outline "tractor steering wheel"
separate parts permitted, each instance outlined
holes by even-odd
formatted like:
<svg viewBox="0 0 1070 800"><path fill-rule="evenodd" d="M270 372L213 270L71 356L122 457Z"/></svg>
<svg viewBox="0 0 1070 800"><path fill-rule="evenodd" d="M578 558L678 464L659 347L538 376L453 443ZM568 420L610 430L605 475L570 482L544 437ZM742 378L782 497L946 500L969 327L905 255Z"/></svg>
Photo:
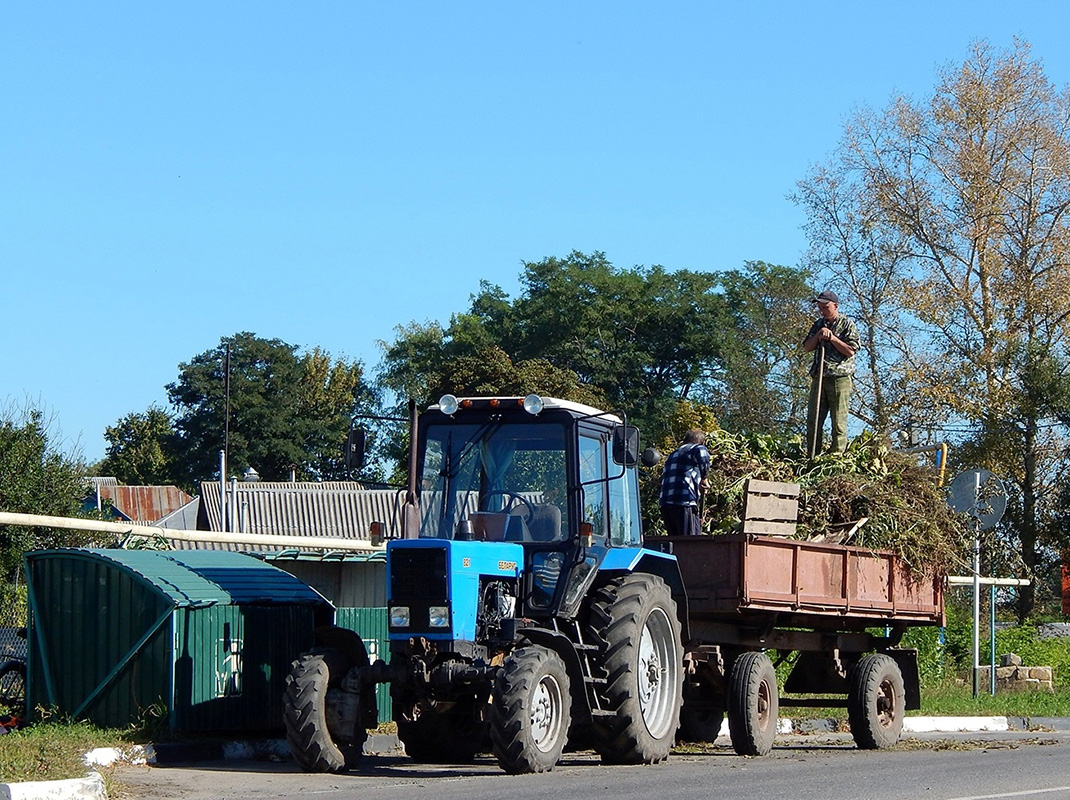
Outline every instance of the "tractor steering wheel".
<svg viewBox="0 0 1070 800"><path fill-rule="evenodd" d="M530 524L534 514L534 505L528 500L517 493L505 490L495 490L482 494L484 501L493 496L500 495L507 500L504 511L509 514L517 501L525 507L525 511L522 517L525 524Z"/></svg>

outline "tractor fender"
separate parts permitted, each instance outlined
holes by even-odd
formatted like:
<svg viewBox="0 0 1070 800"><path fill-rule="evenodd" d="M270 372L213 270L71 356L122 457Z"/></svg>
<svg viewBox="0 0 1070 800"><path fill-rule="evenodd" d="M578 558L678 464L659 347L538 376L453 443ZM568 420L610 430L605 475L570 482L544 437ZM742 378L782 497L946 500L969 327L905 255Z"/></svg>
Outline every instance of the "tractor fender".
<svg viewBox="0 0 1070 800"><path fill-rule="evenodd" d="M599 580L608 579L627 574L644 573L658 576L667 584L677 608L677 615L681 624L683 641L687 642L690 638L688 619L689 611L685 588L678 562L675 556L645 548L613 548L608 550L600 565Z"/></svg>
<svg viewBox="0 0 1070 800"><path fill-rule="evenodd" d="M517 631L519 637L526 639L533 643L547 648L560 655L565 664L567 672L572 688L573 709L581 710L588 719L591 713L590 701L584 688L586 684L585 675L580 659L573 642L563 634L546 628L536 627L519 627Z"/></svg>

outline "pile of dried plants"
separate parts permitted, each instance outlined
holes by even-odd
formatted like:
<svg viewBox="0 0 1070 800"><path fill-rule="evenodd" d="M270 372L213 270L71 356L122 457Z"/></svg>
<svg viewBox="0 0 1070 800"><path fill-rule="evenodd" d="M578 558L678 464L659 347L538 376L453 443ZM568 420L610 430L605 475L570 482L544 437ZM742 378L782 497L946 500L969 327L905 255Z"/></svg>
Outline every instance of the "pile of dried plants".
<svg viewBox="0 0 1070 800"><path fill-rule="evenodd" d="M934 470L890 449L886 441L867 433L851 439L845 452L824 454L813 460L807 458L798 437L789 440L767 435L739 435L717 430L710 434L707 444L712 458L703 513L704 531L713 535L740 531L746 481L751 478L801 484L797 539L819 539L840 527L867 517L868 521L854 532L847 544L896 552L913 571L945 573L966 563L969 550L969 533L963 517L950 511Z"/></svg>

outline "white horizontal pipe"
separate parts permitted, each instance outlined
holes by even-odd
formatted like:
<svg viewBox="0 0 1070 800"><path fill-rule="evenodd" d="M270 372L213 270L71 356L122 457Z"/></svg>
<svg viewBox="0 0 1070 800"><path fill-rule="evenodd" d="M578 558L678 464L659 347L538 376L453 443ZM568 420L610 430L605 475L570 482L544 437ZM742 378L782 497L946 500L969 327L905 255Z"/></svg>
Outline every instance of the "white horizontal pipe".
<svg viewBox="0 0 1070 800"><path fill-rule="evenodd" d="M978 581L980 585L995 586L1025 586L1030 585L1031 579L1005 578L998 578L980 577ZM975 580L973 576L948 576L947 581L949 586L972 586Z"/></svg>
<svg viewBox="0 0 1070 800"><path fill-rule="evenodd" d="M0 525L14 525L30 527L42 527L113 533L153 538L160 537L173 541L269 546L283 548L298 548L322 550L368 552L384 549L372 545L369 541L339 538L207 531L174 529L128 523L118 523L96 520L4 512L0 512Z"/></svg>

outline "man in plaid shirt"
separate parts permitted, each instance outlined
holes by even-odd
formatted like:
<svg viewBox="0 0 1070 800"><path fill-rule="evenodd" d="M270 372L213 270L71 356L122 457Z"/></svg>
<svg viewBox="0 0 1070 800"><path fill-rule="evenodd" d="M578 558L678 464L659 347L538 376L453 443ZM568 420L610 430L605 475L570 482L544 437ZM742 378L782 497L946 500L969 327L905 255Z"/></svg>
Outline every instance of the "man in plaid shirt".
<svg viewBox="0 0 1070 800"><path fill-rule="evenodd" d="M662 515L669 535L699 535L701 531L698 507L701 494L705 487L705 480L710 464L710 453L705 446L706 435L702 430L692 429L687 432L680 447L667 458L663 473L659 498Z"/></svg>

